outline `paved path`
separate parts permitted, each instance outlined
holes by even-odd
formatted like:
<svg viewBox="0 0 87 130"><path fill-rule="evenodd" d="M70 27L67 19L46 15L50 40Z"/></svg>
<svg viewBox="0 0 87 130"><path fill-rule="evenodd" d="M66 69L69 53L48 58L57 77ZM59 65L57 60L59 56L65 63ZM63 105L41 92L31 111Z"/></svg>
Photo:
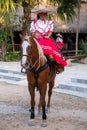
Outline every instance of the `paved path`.
<svg viewBox="0 0 87 130"><path fill-rule="evenodd" d="M54 91L57 92L69 94L77 96L86 97L87 99L87 64L72 63L71 66L69 66L65 67L65 71L63 73L59 74L58 73L56 77ZM0 81L8 82L8 83L21 85L26 86L27 86L27 82L26 75L27 74L21 73L21 69L20 62L0 62ZM81 89L78 89L79 90L83 91L83 87L85 87L85 93L81 94L83 93L79 91L78 92L74 92L77 90L76 86L75 89L73 86L71 88L71 83L72 85L74 81L75 86L78 83L76 82L80 82L79 86L83 86L79 88ZM66 84L70 84L70 88L68 85L68 89L64 89L67 88ZM75 91L69 90L68 90L69 88L74 89L74 90ZM63 86L65 87L60 87ZM10 75L10 79L9 77Z"/></svg>
<svg viewBox="0 0 87 130"><path fill-rule="evenodd" d="M21 62L20 61L18 62L0 62L0 73L1 77L0 75L0 81L3 81L8 83L22 85L27 86L26 74L22 73L21 72Z"/></svg>

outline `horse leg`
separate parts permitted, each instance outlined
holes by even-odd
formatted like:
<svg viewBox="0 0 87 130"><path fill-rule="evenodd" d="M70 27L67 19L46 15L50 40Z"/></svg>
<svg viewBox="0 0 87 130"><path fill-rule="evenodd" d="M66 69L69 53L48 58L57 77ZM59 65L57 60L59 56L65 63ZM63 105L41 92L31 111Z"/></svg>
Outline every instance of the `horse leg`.
<svg viewBox="0 0 87 130"><path fill-rule="evenodd" d="M54 81L51 81L49 84L48 96L48 100L47 107L49 110L50 106L50 102L52 94L52 90L54 86Z"/></svg>
<svg viewBox="0 0 87 130"><path fill-rule="evenodd" d="M41 85L40 90L39 88L40 92L40 95L42 108L42 119L45 120L46 120L47 116L46 115L46 109L45 111L46 103L45 99L46 95L47 85L45 84L46 85Z"/></svg>
<svg viewBox="0 0 87 130"><path fill-rule="evenodd" d="M34 105L35 107L35 87L29 84L29 88L28 86L31 98L31 113L30 118L33 119L35 118Z"/></svg>

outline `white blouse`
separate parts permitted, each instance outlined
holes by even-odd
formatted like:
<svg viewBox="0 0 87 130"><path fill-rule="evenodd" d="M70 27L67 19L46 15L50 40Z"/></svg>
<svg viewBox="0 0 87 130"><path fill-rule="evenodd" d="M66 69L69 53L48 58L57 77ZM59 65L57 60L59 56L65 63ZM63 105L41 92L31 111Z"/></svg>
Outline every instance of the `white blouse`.
<svg viewBox="0 0 87 130"><path fill-rule="evenodd" d="M39 19L40 20L36 20L32 21L30 28L31 33L32 32L36 32L37 31L43 35L44 35L49 32L53 32L53 24L54 26L53 21L50 21L46 20L45 24L44 21L43 21Z"/></svg>

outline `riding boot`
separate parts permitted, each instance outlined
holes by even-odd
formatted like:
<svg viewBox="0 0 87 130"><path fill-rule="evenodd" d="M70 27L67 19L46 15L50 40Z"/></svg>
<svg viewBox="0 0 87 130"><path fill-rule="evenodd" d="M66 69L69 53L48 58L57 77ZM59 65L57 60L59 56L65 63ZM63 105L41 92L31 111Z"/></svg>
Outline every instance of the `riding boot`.
<svg viewBox="0 0 87 130"><path fill-rule="evenodd" d="M64 71L64 66L60 65L62 64L58 64L57 63L56 68L57 73L60 73Z"/></svg>
<svg viewBox="0 0 87 130"><path fill-rule="evenodd" d="M54 62L55 61L52 55L48 55L47 57L50 62Z"/></svg>

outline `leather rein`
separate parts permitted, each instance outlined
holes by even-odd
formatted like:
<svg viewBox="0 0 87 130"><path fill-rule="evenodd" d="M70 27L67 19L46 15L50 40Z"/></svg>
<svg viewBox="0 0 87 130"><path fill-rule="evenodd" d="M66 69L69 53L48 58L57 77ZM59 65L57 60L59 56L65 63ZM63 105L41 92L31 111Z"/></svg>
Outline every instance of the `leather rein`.
<svg viewBox="0 0 87 130"><path fill-rule="evenodd" d="M44 65L40 67L36 70L30 65L28 69L30 72L34 73L34 78L37 79L40 72L44 70L49 66L49 62L47 61Z"/></svg>

